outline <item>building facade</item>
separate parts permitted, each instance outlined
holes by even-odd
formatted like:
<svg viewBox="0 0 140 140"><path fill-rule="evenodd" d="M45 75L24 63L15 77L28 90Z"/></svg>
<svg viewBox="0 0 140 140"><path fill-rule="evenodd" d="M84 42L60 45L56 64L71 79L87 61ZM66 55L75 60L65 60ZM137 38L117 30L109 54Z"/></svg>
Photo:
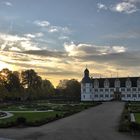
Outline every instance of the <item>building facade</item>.
<svg viewBox="0 0 140 140"><path fill-rule="evenodd" d="M89 75L89 70L86 68L84 72L84 76L81 82L81 101L109 101L114 100L131 101L140 101L140 77L125 77L107 78L90 78Z"/></svg>

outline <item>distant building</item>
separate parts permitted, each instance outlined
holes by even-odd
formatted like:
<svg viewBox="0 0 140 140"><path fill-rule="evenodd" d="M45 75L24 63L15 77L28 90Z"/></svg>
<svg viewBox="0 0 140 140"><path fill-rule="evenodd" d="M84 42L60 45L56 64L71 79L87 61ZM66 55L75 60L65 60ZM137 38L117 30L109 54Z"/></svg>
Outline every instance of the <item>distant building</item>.
<svg viewBox="0 0 140 140"><path fill-rule="evenodd" d="M84 76L81 82L81 101L107 101L114 100L131 101L140 101L140 77L128 77L104 78L90 78L89 75L89 70L86 68L84 72Z"/></svg>

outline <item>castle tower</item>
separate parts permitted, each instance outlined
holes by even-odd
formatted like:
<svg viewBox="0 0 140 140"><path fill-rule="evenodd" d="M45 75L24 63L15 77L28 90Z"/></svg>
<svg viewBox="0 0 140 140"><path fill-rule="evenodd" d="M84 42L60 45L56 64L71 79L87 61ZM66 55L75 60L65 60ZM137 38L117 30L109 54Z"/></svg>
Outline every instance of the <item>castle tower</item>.
<svg viewBox="0 0 140 140"><path fill-rule="evenodd" d="M89 76L89 70L86 68L84 71L84 76L81 82L81 101L92 101L93 100L92 93L92 81L90 77Z"/></svg>

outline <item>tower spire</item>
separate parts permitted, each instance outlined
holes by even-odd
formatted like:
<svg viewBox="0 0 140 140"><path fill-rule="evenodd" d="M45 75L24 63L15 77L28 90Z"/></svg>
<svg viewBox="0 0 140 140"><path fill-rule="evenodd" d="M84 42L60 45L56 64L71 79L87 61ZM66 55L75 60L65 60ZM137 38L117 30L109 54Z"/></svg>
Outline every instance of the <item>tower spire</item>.
<svg viewBox="0 0 140 140"><path fill-rule="evenodd" d="M89 70L86 68L84 72L84 76L87 77L89 77Z"/></svg>

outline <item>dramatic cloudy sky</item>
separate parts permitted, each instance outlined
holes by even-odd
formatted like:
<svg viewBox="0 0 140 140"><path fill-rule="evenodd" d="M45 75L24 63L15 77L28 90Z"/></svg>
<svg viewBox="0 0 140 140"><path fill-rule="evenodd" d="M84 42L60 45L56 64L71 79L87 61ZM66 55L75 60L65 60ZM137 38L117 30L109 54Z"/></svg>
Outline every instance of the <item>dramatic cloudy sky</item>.
<svg viewBox="0 0 140 140"><path fill-rule="evenodd" d="M75 78L81 80L86 64L91 71L91 76L96 77L102 76L105 77L116 76L118 71L119 76L140 76L140 0L68 0L0 0L0 69L7 67L12 70L34 69L44 78L46 78L52 81L56 86L60 79L68 79Z"/></svg>

